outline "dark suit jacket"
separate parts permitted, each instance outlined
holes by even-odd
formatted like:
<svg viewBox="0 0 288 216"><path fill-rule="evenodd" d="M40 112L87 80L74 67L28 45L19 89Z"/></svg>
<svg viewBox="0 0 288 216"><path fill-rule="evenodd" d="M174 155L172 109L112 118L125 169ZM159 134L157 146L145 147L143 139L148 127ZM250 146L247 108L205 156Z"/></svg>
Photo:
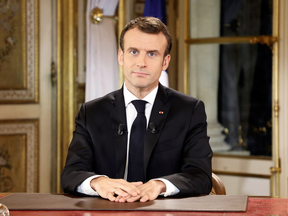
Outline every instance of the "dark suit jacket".
<svg viewBox="0 0 288 216"><path fill-rule="evenodd" d="M207 137L207 127L205 110L203 102L189 96L165 87L159 84L157 95L151 113L149 123L154 122L156 129L156 133L152 133L151 128L147 127L144 151L144 164L146 172L146 180L159 177L167 179L177 187L180 191L175 197L192 196L202 194L209 194L212 186L212 172L211 165L212 151L209 144L209 137ZM123 88L105 96L83 104L76 118L76 128L73 134L73 138L69 148L65 167L61 176L61 183L64 192L72 193L76 194L76 188L87 178L95 174L106 175L111 178L124 178L127 149L127 141L126 116L123 92ZM125 126L123 135L118 135L118 130L119 124L123 124Z"/></svg>

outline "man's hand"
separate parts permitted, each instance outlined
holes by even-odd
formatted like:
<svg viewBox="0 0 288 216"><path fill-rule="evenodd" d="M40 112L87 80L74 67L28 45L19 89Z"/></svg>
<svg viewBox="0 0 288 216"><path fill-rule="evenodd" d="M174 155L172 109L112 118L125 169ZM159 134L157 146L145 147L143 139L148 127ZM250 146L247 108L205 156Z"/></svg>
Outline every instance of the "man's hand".
<svg viewBox="0 0 288 216"><path fill-rule="evenodd" d="M140 202L145 202L150 200L154 200L162 193L166 191L166 186L162 181L158 180L151 180L146 183L139 186L138 187L139 191L140 189L140 194L137 196L120 196L120 195L114 200L117 202L134 202L138 200L140 200Z"/></svg>
<svg viewBox="0 0 288 216"><path fill-rule="evenodd" d="M90 183L91 188L98 192L99 195L103 198L108 199L111 201L115 201L116 199L115 195L125 198L129 197L131 198L135 198L135 197L139 199L140 191L141 190L137 187L143 184L142 182L134 182L130 183L123 179L113 179L106 177L103 176L93 179Z"/></svg>

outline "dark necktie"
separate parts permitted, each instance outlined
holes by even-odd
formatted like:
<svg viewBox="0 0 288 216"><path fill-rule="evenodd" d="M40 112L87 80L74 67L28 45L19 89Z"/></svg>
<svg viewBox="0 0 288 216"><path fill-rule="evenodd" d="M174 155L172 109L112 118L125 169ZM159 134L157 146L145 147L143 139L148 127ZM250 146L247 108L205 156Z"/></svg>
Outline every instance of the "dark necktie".
<svg viewBox="0 0 288 216"><path fill-rule="evenodd" d="M132 101L132 102L136 109L138 113L137 116L134 121L131 128L130 140L129 149L128 168L128 172L127 181L131 182L140 181L144 182L145 181L144 172L144 163L143 161L144 157L143 153L144 149L144 145L146 126L145 107L146 101L138 100L137 100Z"/></svg>

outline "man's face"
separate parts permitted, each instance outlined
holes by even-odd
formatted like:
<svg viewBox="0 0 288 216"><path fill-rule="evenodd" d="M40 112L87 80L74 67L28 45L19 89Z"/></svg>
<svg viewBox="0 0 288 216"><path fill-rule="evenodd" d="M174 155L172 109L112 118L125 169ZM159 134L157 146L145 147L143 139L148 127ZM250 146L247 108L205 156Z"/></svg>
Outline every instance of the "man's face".
<svg viewBox="0 0 288 216"><path fill-rule="evenodd" d="M120 49L118 53L118 61L121 66L123 66L123 70L125 78L125 82L126 86L132 93L135 91L146 91L150 92L152 90L158 85L158 81L162 71L166 70L168 67L170 59L170 55L168 55L163 58L167 43L167 41L163 33L155 34L149 34L142 32L137 28L135 28L127 31L124 37L124 52Z"/></svg>

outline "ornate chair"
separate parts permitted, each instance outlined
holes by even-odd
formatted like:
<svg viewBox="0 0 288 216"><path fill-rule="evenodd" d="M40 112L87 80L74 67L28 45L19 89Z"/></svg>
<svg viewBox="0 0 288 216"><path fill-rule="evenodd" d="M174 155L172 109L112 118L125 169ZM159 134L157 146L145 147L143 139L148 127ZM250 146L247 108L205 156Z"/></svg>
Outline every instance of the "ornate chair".
<svg viewBox="0 0 288 216"><path fill-rule="evenodd" d="M210 193L210 195L226 195L226 192L225 187L223 182L216 174L212 173L212 189Z"/></svg>

